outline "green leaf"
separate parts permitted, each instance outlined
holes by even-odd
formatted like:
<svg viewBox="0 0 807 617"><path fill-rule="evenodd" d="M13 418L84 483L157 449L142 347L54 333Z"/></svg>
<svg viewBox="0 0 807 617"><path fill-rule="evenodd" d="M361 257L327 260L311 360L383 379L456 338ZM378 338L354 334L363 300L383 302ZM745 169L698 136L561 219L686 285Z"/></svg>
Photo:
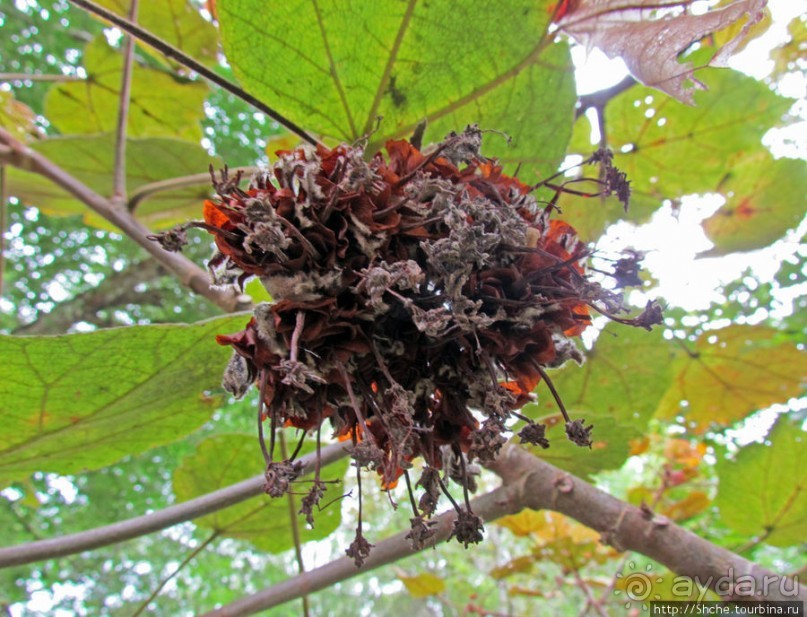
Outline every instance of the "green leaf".
<svg viewBox="0 0 807 617"><path fill-rule="evenodd" d="M713 191L729 169L763 151L762 137L790 107L792 100L777 96L765 84L731 70L719 69L703 69L698 76L710 84L710 90L695 92L696 106L690 107L646 87L634 86L608 103L605 111L609 144L615 153L614 163L629 176L633 191L663 199L673 199L684 195Z"/></svg>
<svg viewBox="0 0 807 617"><path fill-rule="evenodd" d="M440 594L446 590L446 583L443 579L429 572L425 572L411 577L403 574L398 574L397 578L402 582L412 597L417 598L423 598L434 595Z"/></svg>
<svg viewBox="0 0 807 617"><path fill-rule="evenodd" d="M798 225L804 215L804 205L807 198L807 163L801 160L787 159L774 160L767 152L762 152L727 171L724 181L720 183L719 189L727 198L727 203L702 223L706 234L715 245L706 255L722 255L735 251L747 251L765 247L781 237L789 229Z"/></svg>
<svg viewBox="0 0 807 617"><path fill-rule="evenodd" d="M555 401L544 384L538 385L539 402L525 406L523 413L548 424L547 437L551 444L549 449L531 448L534 454L566 470L579 475L593 474L600 470L619 467L629 456L631 440L639 437L671 381L670 363L677 353L658 329L651 331L610 323L600 334L592 351L588 352L586 362L582 367L571 362L549 375L573 419L585 418L587 424L594 424L592 449L581 448L568 440Z"/></svg>
<svg viewBox="0 0 807 617"><path fill-rule="evenodd" d="M501 157L506 163L523 163L521 177L529 179L555 170L569 140L575 96L568 45L551 43L546 31L550 19L549 1L517 0L478 4L395 2L344 3L334 0L315 3L299 0L276 4L270 11L262 0L220 0L217 4L225 53L242 85L259 98L270 102L277 111L314 133L333 139L351 142L370 134L369 151L376 150L386 139L410 136L419 122L428 120L425 143L442 139L451 130L461 131L469 122L507 133L514 142L509 148L503 138L489 137L484 154Z"/></svg>
<svg viewBox="0 0 807 617"><path fill-rule="evenodd" d="M702 433L714 426L722 428L744 418L755 411L799 395L803 390L804 376L807 372L807 356L792 343L777 340L777 331L763 326L734 325L714 332L706 332L696 341L694 349L675 364L676 376L660 403L655 415L661 418L672 418L678 415L685 416L687 426L697 433Z"/></svg>
<svg viewBox="0 0 807 617"><path fill-rule="evenodd" d="M5 428L0 437L0 479L3 483L24 477L35 471L50 471L68 474L109 465L125 456L176 440L195 430L208 419L219 401L205 390L218 387L229 352L215 343L214 335L244 324L244 315L185 325L140 326L53 337L24 337L0 336L0 363L4 368L4 378L0 384L0 410Z"/></svg>
<svg viewBox="0 0 807 617"><path fill-rule="evenodd" d="M581 447L571 442L565 434L564 423L560 414L554 414L549 416L537 414L533 405L526 405L521 412L548 426L546 436L551 445L547 450L534 445L527 447L532 454L558 467L582 478L591 476L605 469L619 468L630 455L631 442L642 436L642 426L623 418L617 419L607 414L580 407L566 407L573 420L584 419L586 426L593 425L591 448Z"/></svg>
<svg viewBox="0 0 807 617"><path fill-rule="evenodd" d="M217 64L218 38L215 26L203 18L194 4L185 0L161 0L157 2L142 2L138 4L137 19L138 25L162 40L183 51L198 61L213 65ZM128 17L131 0L97 0L99 4L124 17ZM143 46L144 50L152 54L158 54L149 46Z"/></svg>
<svg viewBox="0 0 807 617"><path fill-rule="evenodd" d="M586 353L586 361L582 367L570 362L560 369L551 373L551 378L562 399L567 406L588 408L595 412L643 427L652 415L672 379L671 363L681 352L665 339L660 327L649 332L643 329L610 322L600 333L592 350ZM557 408L551 396L544 389L537 406L543 414L556 412Z"/></svg>
<svg viewBox="0 0 807 617"><path fill-rule="evenodd" d="M304 518L299 514L301 495L285 496L275 499L263 495L256 499L247 501L203 517L195 521L198 525L219 531L225 536L247 540L260 549L274 553L282 552L294 546L289 500L294 498L294 511L302 543L325 538L339 526L341 519L341 509L338 501L329 505L320 511L314 510L314 529L308 528ZM194 453L187 457L173 475L174 490L179 500L184 501L249 478L264 471L265 466L256 435L232 434L213 437L201 442ZM324 481L341 481L349 464L346 458L324 467L321 476ZM320 504L322 506L341 495L339 484L330 484ZM295 485L295 492L307 492L311 485L308 481ZM314 451L315 443L309 442L301 449L301 454Z"/></svg>
<svg viewBox="0 0 807 617"><path fill-rule="evenodd" d="M718 462L719 489L716 501L722 521L736 531L751 537L762 537L766 543L778 546L787 546L803 542L807 534L807 468L805 432L785 415L781 415L763 444L751 444L741 449L733 461L723 459Z"/></svg>
<svg viewBox="0 0 807 617"><path fill-rule="evenodd" d="M221 164L219 159L210 157L198 144L172 139L148 138L127 140L127 186L130 194L151 183L183 176L205 173L211 163L217 166ZM65 137L43 140L30 146L101 195L111 195L113 188L114 153L114 138L111 134L81 137ZM67 215L79 213L84 214L86 223L102 228L115 229L112 225L93 212L67 192L39 176L16 169L8 169L8 192L50 214ZM158 192L139 203L136 212L138 218L151 228L167 228L177 223L200 217L203 201L210 196L210 183L208 178L199 184Z"/></svg>
<svg viewBox="0 0 807 617"><path fill-rule="evenodd" d="M44 102L47 118L63 133L86 134L114 131L117 123L120 98L123 57L120 51L109 47L104 38L100 37L89 43L85 50L85 66L88 74L86 80L56 84L50 89ZM198 141L201 137L200 122L204 115L203 104L209 89L204 82L182 80L164 72L135 65L133 69L127 131L131 137L175 137Z"/></svg>

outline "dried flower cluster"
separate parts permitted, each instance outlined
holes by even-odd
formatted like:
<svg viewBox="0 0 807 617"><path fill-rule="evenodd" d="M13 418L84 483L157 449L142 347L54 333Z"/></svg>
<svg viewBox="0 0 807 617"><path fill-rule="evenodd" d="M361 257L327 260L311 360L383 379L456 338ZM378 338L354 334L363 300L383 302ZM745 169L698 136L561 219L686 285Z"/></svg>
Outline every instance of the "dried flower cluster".
<svg viewBox="0 0 807 617"><path fill-rule="evenodd" d="M274 461L274 432L285 425L317 433L327 419L337 437L349 441L358 474L363 467L377 472L386 488L405 475L413 510L411 542L420 547L433 533L430 520L441 494L446 494L459 512L453 535L464 544L481 540L482 521L470 511L468 493L474 487L475 461L491 462L506 441L511 418L526 422L518 434L522 442L548 447L544 428L517 413L548 369L583 357L571 339L587 328L591 309L646 328L659 318L654 305L635 320L619 318L621 299L588 280L582 263L588 252L569 225L550 217L553 207L542 207L532 195L533 188L502 174L499 164L480 156L481 130L470 127L423 153L405 140L387 142L387 156L378 153L367 161L360 146L302 148L280 153L271 171L255 176L246 190L239 188L239 177L214 179L218 199L206 202L202 227L214 234L218 251L209 264L216 283L241 285L250 276L258 276L275 301L259 305L242 333L217 337L219 342L235 350L224 377L224 387L238 398L255 382L260 390L259 430L267 464L267 493L282 496L298 473L293 461ZM626 200L629 189L623 175L611 168L609 156L591 157L606 167L604 190ZM591 427L568 417L550 383L566 419L567 436L582 447L591 445ZM360 566L371 549L360 528L348 552ZM317 479L301 510L309 519L325 488ZM446 488L448 478L462 485L465 505L457 504ZM426 463L414 487L407 472L416 456ZM263 438L263 423L269 424L269 445ZM177 245L174 231L164 241Z"/></svg>

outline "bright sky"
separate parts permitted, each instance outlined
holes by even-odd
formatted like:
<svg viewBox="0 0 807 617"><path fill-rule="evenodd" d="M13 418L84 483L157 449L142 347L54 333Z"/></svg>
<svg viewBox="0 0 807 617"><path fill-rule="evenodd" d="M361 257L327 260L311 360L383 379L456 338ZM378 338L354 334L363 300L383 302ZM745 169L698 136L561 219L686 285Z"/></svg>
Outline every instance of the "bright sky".
<svg viewBox="0 0 807 617"><path fill-rule="evenodd" d="M735 254L720 258L699 258L698 254L708 250L712 245L703 232L700 223L718 209L723 202L721 197L713 195L700 198L685 198L678 213L674 214L669 206L662 207L648 224L638 227L625 223L615 224L598 244L598 248L610 253L625 248L633 248L648 252L643 265L659 280L659 286L653 290L652 297L662 296L670 303L692 311L704 310L713 302L720 302L722 298L717 290L722 285L736 279L749 267L760 281L769 281L777 272L782 260L803 261L807 250L798 241L807 231L807 225L803 222L799 229L782 240L763 250ZM766 34L748 45L747 49L732 59L731 66L760 79L771 72L774 64L768 59L768 50L787 40L786 28L791 19L807 12L807 0L768 0L774 23ZM782 130L772 130L763 141L777 157L785 155L807 157L807 75L794 75L780 83L780 94L794 98L795 112L806 120L787 128L787 138L797 146L785 144ZM578 92L585 93L602 89L618 83L628 73L622 60L610 60L596 48L588 56L581 47L573 51L577 70ZM789 313L793 297L802 288L780 296L783 314ZM642 306L647 298L637 293L636 302ZM756 315L758 321L766 315Z"/></svg>

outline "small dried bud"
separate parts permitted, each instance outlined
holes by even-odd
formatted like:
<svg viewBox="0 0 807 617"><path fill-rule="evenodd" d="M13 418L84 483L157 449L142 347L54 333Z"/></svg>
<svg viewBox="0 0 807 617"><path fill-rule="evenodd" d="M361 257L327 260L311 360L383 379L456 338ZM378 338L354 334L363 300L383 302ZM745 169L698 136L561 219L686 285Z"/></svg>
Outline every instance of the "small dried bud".
<svg viewBox="0 0 807 617"><path fill-rule="evenodd" d="M164 250L171 252L181 252L183 247L188 244L187 229L187 225L179 225L167 231L146 236L147 240L155 241L159 243Z"/></svg>
<svg viewBox="0 0 807 617"><path fill-rule="evenodd" d="M629 321L630 324L643 328L649 331L652 330L652 326L664 323L662 309L655 300L650 300L641 314L637 317Z"/></svg>
<svg viewBox="0 0 807 617"><path fill-rule="evenodd" d="M549 448L549 441L545 438L546 426L547 425L530 422L519 431L518 435L521 444L537 445L545 449Z"/></svg>
<svg viewBox="0 0 807 617"><path fill-rule="evenodd" d="M476 124L466 126L466 128L460 135L453 131L445 138L444 142L446 146L440 154L456 165L473 161L480 157L480 150L482 142L482 132Z"/></svg>
<svg viewBox="0 0 807 617"><path fill-rule="evenodd" d="M370 553L371 549L374 545L370 544L362 535L361 529L358 529L354 540L345 552L347 556L353 559L356 567L361 568Z"/></svg>
<svg viewBox="0 0 807 617"><path fill-rule="evenodd" d="M470 460L477 459L483 464L488 464L493 462L507 439L501 434L504 429L500 422L489 419L484 421L482 427L471 434L471 444L468 454Z"/></svg>
<svg viewBox="0 0 807 617"><path fill-rule="evenodd" d="M321 480L315 480L313 485L305 497L302 499L301 506L299 513L305 515L308 525L313 528L314 526L313 509L318 506L326 488L326 486Z"/></svg>
<svg viewBox="0 0 807 617"><path fill-rule="evenodd" d="M591 447L592 443L591 438L591 432L594 425L584 426L585 420L583 419L578 419L573 421L567 422L565 428L567 436L573 443L582 447Z"/></svg>
<svg viewBox="0 0 807 617"><path fill-rule="evenodd" d="M439 479L439 471L431 466L424 468L421 476L416 485L424 488L424 492L419 501L418 506L424 516L429 516L433 514L439 501L440 494Z"/></svg>
<svg viewBox="0 0 807 617"><path fill-rule="evenodd" d="M411 528L405 537L409 541L413 550L419 550L423 548L427 541L434 536L435 530L433 529L437 522L433 520L426 520L420 515L410 519Z"/></svg>
<svg viewBox="0 0 807 617"><path fill-rule="evenodd" d="M255 375L248 362L245 358L234 351L222 377L222 386L224 390L230 393L237 399L241 399L249 389L254 381Z"/></svg>
<svg viewBox="0 0 807 617"><path fill-rule="evenodd" d="M279 374L283 374L282 383L304 391L310 394L314 392L313 388L305 382L310 381L317 383L326 383L323 378L305 364L301 362L292 360L282 360L277 368Z"/></svg>
<svg viewBox="0 0 807 617"><path fill-rule="evenodd" d="M353 459L358 467L365 467L369 469L379 469L383 467L384 459L384 452L376 445L369 440L365 440L356 445L350 453L351 458Z"/></svg>
<svg viewBox="0 0 807 617"><path fill-rule="evenodd" d="M642 286L643 282L639 276L640 268L640 263L643 258L643 254L635 251L630 251L628 256L622 258L617 261L614 266L614 270L611 276L615 279L617 288L637 286Z"/></svg>
<svg viewBox="0 0 807 617"><path fill-rule="evenodd" d="M288 492L290 483L298 477L299 473L299 466L287 461L269 463L265 472L265 476L266 482L264 486L264 492L274 499L282 496Z"/></svg>
<svg viewBox="0 0 807 617"><path fill-rule="evenodd" d="M483 538L482 532L484 528L482 519L472 512L464 510L460 510L456 519L451 533L449 539L455 537L467 548L469 544L475 544L481 542Z"/></svg>

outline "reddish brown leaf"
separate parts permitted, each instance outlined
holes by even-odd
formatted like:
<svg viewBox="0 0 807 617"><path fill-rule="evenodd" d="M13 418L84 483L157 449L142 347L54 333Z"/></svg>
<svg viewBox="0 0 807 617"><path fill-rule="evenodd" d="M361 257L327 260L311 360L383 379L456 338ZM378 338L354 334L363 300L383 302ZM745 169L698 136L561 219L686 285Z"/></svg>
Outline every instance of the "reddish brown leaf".
<svg viewBox="0 0 807 617"><path fill-rule="evenodd" d="M707 35L728 27L747 15L748 19L736 35L717 52L709 64L713 66L725 66L727 60L746 35L749 29L763 18L766 0L737 0L720 9L710 11L702 15L680 14L669 11L690 3L678 1L659 2L654 0L580 0L565 7L558 22L559 28L588 48L598 47L611 58L621 57L634 77L646 85L657 88L687 104L695 104L692 94L695 88L706 89L694 76L694 69L691 63L679 63L678 55L693 43ZM668 10L659 12L660 5Z"/></svg>

